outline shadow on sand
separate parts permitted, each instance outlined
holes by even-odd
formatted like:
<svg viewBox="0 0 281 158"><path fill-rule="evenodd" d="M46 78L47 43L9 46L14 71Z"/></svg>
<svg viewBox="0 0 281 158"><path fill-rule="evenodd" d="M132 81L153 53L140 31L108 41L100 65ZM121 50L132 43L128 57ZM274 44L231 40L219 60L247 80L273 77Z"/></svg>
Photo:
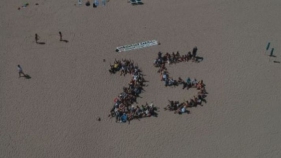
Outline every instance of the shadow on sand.
<svg viewBox="0 0 281 158"><path fill-rule="evenodd" d="M37 42L37 44L43 45L47 43L44 42Z"/></svg>
<svg viewBox="0 0 281 158"><path fill-rule="evenodd" d="M70 41L66 40L60 40L63 42L68 43Z"/></svg>
<svg viewBox="0 0 281 158"><path fill-rule="evenodd" d="M25 77L25 79L31 79L31 76L27 74L23 77Z"/></svg>

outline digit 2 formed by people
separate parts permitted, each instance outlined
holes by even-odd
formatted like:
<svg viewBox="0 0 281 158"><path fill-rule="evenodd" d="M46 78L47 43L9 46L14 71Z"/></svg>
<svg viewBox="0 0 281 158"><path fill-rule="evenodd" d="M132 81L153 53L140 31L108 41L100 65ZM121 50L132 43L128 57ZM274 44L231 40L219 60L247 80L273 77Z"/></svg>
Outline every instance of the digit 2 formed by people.
<svg viewBox="0 0 281 158"><path fill-rule="evenodd" d="M137 65L135 65L133 61L125 59L121 59L123 60L115 60L113 65L110 65L109 73L113 74L120 73L120 76L124 76L128 74L133 76L132 77L128 85L128 87L123 87L123 92L120 93L114 100L114 104L108 116L110 118L114 117L116 118L116 122L120 122L124 123L126 122L130 123L131 120L135 119L139 119L145 117L157 116L157 107L155 107L153 103L152 103L139 106L137 104L135 107L134 103L136 103L140 93L142 92L145 85L146 80L144 78L142 72Z"/></svg>

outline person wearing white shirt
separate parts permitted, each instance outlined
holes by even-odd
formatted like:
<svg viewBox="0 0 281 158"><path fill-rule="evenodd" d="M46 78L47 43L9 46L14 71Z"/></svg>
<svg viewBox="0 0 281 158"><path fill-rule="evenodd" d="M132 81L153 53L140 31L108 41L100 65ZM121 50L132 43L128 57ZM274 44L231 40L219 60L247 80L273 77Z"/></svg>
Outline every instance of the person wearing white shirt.
<svg viewBox="0 0 281 158"><path fill-rule="evenodd" d="M23 68L19 65L17 66L18 68L19 78L20 78L22 74L24 77L26 76L22 69Z"/></svg>

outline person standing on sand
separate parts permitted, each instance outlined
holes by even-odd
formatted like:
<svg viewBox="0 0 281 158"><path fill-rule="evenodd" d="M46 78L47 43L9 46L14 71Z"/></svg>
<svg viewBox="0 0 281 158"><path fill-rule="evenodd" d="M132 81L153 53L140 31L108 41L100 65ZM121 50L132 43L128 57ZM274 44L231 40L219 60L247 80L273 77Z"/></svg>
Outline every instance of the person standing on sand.
<svg viewBox="0 0 281 158"><path fill-rule="evenodd" d="M35 35L35 40L37 44L38 42L38 38L39 40L37 33Z"/></svg>
<svg viewBox="0 0 281 158"><path fill-rule="evenodd" d="M60 41L62 41L62 34L59 30Z"/></svg>
<svg viewBox="0 0 281 158"><path fill-rule="evenodd" d="M197 57L196 56L197 51L197 47L194 47L192 53L193 58Z"/></svg>
<svg viewBox="0 0 281 158"><path fill-rule="evenodd" d="M26 76L22 69L23 68L19 65L16 67L18 67L19 77L20 79L21 75L21 74L25 77Z"/></svg>

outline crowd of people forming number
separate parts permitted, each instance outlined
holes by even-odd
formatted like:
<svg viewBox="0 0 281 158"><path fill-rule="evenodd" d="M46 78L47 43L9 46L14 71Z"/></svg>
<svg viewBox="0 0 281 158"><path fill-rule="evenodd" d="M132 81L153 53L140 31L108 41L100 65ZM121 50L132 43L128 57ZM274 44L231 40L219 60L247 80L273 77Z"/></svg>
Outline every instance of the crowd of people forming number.
<svg viewBox="0 0 281 158"><path fill-rule="evenodd" d="M139 97L139 94L143 91L144 83L146 82L143 76L142 72L137 65L135 65L133 61L125 59L119 60L115 59L114 63L110 66L109 73L114 74L120 71L120 76L128 74L131 75L131 79L129 83L128 82L128 87L123 87L123 92L120 93L114 100L114 104L112 108L108 117L114 117L116 118L116 122L122 122L124 123L128 121L129 122L133 119L138 119L144 117L157 116L157 112L156 114L157 109L154 105L153 103L142 105L140 106L136 105L136 106L133 104L137 102L137 97Z"/></svg>
<svg viewBox="0 0 281 158"><path fill-rule="evenodd" d="M160 80L165 82L165 86L176 86L183 85L182 89L197 88L195 89L199 90L198 94L192 98L188 101L185 101L181 103L178 101L169 101L169 104L163 109L165 110L169 110L179 114L185 113L189 113L190 112L186 109L191 107L195 107L198 105L202 105L202 102L206 102L205 97L206 99L207 93L207 92L205 88L206 86L203 81L204 80L197 81L196 78L192 79L188 78L184 81L180 76L177 80L170 77L167 69L165 65L167 64L171 64L181 62L186 62L191 60L193 62L200 62L203 58L199 57L196 55L197 51L197 47L194 47L191 54L191 51L184 55L180 55L180 53L179 52L175 53L174 52L171 54L167 53L163 56L161 52L158 52L158 57L154 61L154 66L160 69L156 72L160 73L161 78L162 79Z"/></svg>
<svg viewBox="0 0 281 158"><path fill-rule="evenodd" d="M134 119L138 119L144 117L157 116L157 109L153 103L142 105L134 105L134 103L137 103L137 98L142 91L146 81L143 76L142 72L136 64L135 66L134 61L125 59L119 60L115 59L114 63L110 65L109 71L111 74L120 73L120 76L131 75L131 79L127 87L123 87L123 91L114 99L114 104L108 116L109 118L115 117L117 122L129 122ZM161 52L158 53L158 58L153 62L155 67L159 68L157 72L161 74L161 81L165 81L165 86L174 86L183 85L183 89L195 88L199 91L197 95L192 98L188 101L181 102L177 101L170 101L169 99L169 104L163 109L165 110L174 111L175 114L189 113L188 108L195 107L198 105L202 105L202 102L206 102L205 98L208 94L205 88L206 85L204 84L203 80L198 81L194 78L193 80L188 77L185 82L181 77L176 80L169 76L169 74L165 65L170 64L181 62L186 62L191 60L193 62L200 62L201 57L196 56L197 51L197 47L194 47L192 53L190 52L184 55L180 55L179 52L171 54L167 53L163 56Z"/></svg>

